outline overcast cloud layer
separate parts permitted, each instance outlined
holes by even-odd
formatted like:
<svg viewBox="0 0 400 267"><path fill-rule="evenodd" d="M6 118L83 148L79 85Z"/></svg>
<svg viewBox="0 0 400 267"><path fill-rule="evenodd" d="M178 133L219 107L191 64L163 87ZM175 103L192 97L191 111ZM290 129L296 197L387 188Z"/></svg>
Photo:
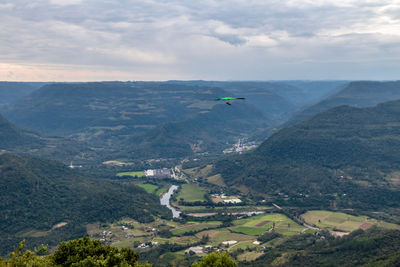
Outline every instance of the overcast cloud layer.
<svg viewBox="0 0 400 267"><path fill-rule="evenodd" d="M366 1L344 0L192 0L24 0L0 0L0 80L42 80L71 81L94 80L157 80L180 79L235 80L310 79L399 79L400 69L400 0L374 0Z"/></svg>

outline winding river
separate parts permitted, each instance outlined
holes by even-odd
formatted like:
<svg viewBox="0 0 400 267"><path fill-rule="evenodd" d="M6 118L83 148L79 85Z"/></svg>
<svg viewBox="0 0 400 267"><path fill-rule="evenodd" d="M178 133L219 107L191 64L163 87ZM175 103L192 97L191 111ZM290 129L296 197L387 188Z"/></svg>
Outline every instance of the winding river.
<svg viewBox="0 0 400 267"><path fill-rule="evenodd" d="M173 218L177 218L179 217L181 212L177 210L173 207L170 204L170 199L175 190L176 190L180 187L176 185L172 185L169 189L160 199L160 203L168 208L172 211L173 217Z"/></svg>

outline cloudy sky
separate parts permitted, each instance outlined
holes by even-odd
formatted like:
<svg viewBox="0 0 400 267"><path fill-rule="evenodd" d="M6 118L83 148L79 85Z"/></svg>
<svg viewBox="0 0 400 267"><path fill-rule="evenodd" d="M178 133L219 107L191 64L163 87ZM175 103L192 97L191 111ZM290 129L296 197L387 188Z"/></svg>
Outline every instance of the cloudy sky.
<svg viewBox="0 0 400 267"><path fill-rule="evenodd" d="M0 0L0 80L39 81L145 80L194 79L217 80L268 80L291 79L359 79L391 80L400 79L400 0L175 0Z"/></svg>

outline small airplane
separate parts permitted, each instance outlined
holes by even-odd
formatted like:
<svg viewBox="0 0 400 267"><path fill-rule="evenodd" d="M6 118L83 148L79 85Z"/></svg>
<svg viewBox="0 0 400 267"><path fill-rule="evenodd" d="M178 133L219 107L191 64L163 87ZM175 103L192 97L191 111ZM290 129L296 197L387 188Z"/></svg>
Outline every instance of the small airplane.
<svg viewBox="0 0 400 267"><path fill-rule="evenodd" d="M226 101L226 104L229 105L233 105L228 101L235 100L243 100L246 98L242 97L220 97L222 98L217 98L216 101L221 101L219 100Z"/></svg>

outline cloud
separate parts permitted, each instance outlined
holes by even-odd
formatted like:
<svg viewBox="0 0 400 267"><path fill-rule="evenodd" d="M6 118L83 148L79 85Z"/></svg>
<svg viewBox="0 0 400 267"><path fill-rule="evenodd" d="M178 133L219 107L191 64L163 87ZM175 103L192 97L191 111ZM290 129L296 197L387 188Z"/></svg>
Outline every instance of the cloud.
<svg viewBox="0 0 400 267"><path fill-rule="evenodd" d="M74 79L74 67L81 78L84 72L91 79L101 73L109 77L112 72L117 78L143 75L143 79L153 77L187 78L218 79L290 79L301 74L311 78L320 78L331 72L331 78L341 78L346 64L356 67L367 61L370 71L364 65L362 73L367 78L396 78L392 71L384 71L398 62L400 38L400 2L396 0L334 0L319 1L305 0L265 0L205 0L201 1L189 0L184 1L172 0L39 0L35 1L23 0L5 1L0 6L0 62L13 66L14 77L25 77L21 73L35 67L42 71L44 80L49 66L55 65L60 74L65 68L64 80ZM381 72L373 67L374 60L382 68ZM0 79L7 79L8 72L1 72ZM49 79L57 77L53 71Z"/></svg>

